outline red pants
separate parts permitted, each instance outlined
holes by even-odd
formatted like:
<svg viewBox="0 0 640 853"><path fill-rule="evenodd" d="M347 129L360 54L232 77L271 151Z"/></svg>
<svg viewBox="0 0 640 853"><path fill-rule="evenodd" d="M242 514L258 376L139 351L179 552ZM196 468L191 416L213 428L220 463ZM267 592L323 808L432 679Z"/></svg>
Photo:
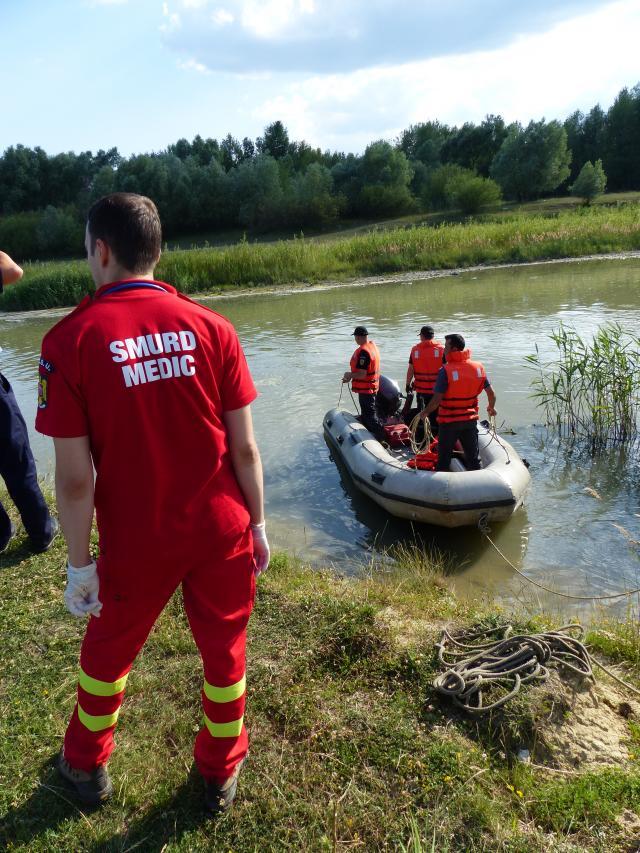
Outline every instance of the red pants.
<svg viewBox="0 0 640 853"><path fill-rule="evenodd" d="M253 605L255 583L251 533L247 530L227 553L220 554L214 543L207 558L181 564L163 562L162 556L152 556L143 564L130 565L110 554L99 559L100 597L103 607L99 618L90 617L81 650L78 700L66 733L64 744L65 757L73 767L89 771L107 761L114 747L113 735L129 672L154 623L177 587L182 583L184 605L193 635L202 657L204 669L202 697L205 724L195 739L194 754L197 767L204 778L219 781L225 780L247 753L248 737L243 721L245 701L245 652L246 628Z"/></svg>

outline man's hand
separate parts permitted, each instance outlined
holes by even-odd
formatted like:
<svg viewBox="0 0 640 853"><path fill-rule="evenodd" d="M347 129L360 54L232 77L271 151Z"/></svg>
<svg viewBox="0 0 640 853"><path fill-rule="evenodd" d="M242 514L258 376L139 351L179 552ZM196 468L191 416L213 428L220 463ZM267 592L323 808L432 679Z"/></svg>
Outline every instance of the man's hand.
<svg viewBox="0 0 640 853"><path fill-rule="evenodd" d="M496 409L491 405L490 404L487 408L487 412L490 417L495 417L497 414Z"/></svg>
<svg viewBox="0 0 640 853"><path fill-rule="evenodd" d="M352 377L352 373L350 372L345 372L342 378L342 382L345 383L351 381Z"/></svg>
<svg viewBox="0 0 640 853"><path fill-rule="evenodd" d="M65 604L70 613L77 617L83 617L89 614L99 618L102 605L98 598L99 588L99 582L96 563L93 561L86 566L78 568L74 567L68 562L67 567L67 584L64 594Z"/></svg>
<svg viewBox="0 0 640 853"><path fill-rule="evenodd" d="M19 281L23 275L23 271L21 267L13 261L11 257L4 252L0 251L0 271L3 285L8 285Z"/></svg>
<svg viewBox="0 0 640 853"><path fill-rule="evenodd" d="M408 394L412 392L413 388L413 384L411 383L407 383L405 387L405 391L407 395Z"/></svg>
<svg viewBox="0 0 640 853"><path fill-rule="evenodd" d="M257 576L268 567L270 558L270 550L266 535L266 526L264 521L258 524L251 524L250 528L253 540L253 555L255 563L255 574Z"/></svg>
<svg viewBox="0 0 640 853"><path fill-rule="evenodd" d="M422 409L419 413L420 418L424 421L425 420L429 417L428 416L426 408L424 409Z"/></svg>

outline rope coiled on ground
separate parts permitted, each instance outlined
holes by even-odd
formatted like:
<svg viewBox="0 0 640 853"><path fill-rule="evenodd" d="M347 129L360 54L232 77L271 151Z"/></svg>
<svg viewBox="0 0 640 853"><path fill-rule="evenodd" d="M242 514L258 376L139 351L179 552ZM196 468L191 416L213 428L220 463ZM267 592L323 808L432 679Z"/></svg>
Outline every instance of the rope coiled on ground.
<svg viewBox="0 0 640 853"><path fill-rule="evenodd" d="M447 669L433 681L434 689L471 714L485 714L503 705L518 694L522 684L534 681L543 682L549 678L549 665L559 665L576 673L582 677L594 680L591 657L582 641L584 630L580 624L568 624L554 631L510 636L511 627L489 629L455 638L445 628L437 645L439 662ZM504 632L503 638L472 642L499 632ZM486 703L486 693L499 696Z"/></svg>

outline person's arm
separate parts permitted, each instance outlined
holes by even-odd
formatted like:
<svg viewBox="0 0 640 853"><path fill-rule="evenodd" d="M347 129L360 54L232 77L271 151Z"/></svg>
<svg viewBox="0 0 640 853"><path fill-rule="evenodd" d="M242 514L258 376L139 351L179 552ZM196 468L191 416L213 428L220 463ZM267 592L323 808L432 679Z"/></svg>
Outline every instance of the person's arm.
<svg viewBox="0 0 640 853"><path fill-rule="evenodd" d="M263 475L260 455L254 436L250 405L241 408L225 412L223 416L229 440L231 462L239 485L247 504L250 516L253 545L253 554L257 575L269 566L270 550L266 535L266 527L264 517L263 492Z"/></svg>
<svg viewBox="0 0 640 853"><path fill-rule="evenodd" d="M420 415L422 419L426 419L427 416L437 409L440 404L443 397L443 393L434 393L426 407L421 411Z"/></svg>
<svg viewBox="0 0 640 853"><path fill-rule="evenodd" d="M0 286L14 283L20 280L23 275L23 271L21 267L13 261L11 257L4 252L0 251Z"/></svg>
<svg viewBox="0 0 640 853"><path fill-rule="evenodd" d="M410 361L409 363L407 371L405 389L408 394L411 390L411 385L414 375L414 369L413 365Z"/></svg>
<svg viewBox="0 0 640 853"><path fill-rule="evenodd" d="M231 461L239 485L247 504L252 524L261 524L264 520L263 495L263 479L261 459L254 435L250 405L236 410L225 412L223 416L229 440Z"/></svg>
<svg viewBox="0 0 640 853"><path fill-rule="evenodd" d="M428 404L420 413L420 417L424 420L430 414L438 408L448 387L448 380L445 368L442 366L439 370L434 387L434 392Z"/></svg>
<svg viewBox="0 0 640 853"><path fill-rule="evenodd" d="M54 438L56 461L56 495L59 518L67 544L68 553L67 570L67 584L64 594L65 604L72 615L82 618L88 615L99 617L102 605L99 599L99 582L96 563L91 556L89 548L94 509L94 476L88 436L64 438Z"/></svg>
<svg viewBox="0 0 640 853"><path fill-rule="evenodd" d="M348 371L344 373L342 381L345 382L349 382L355 378L366 377L367 371L362 369L358 369L354 371Z"/></svg>
<svg viewBox="0 0 640 853"><path fill-rule="evenodd" d="M496 399L496 395L491 385L487 384L484 389L487 395L488 401L489 404L487 408L487 412L490 417L495 417L497 413L495 407Z"/></svg>
<svg viewBox="0 0 640 853"><path fill-rule="evenodd" d="M94 476L88 436L70 438L54 438L56 464L55 481L57 505L60 523L67 543L68 561L72 567L84 567L91 563L92 559L89 548L94 509Z"/></svg>
<svg viewBox="0 0 640 853"><path fill-rule="evenodd" d="M362 351L359 357L359 367L353 371L348 371L343 374L342 382L345 383L357 378L363 378L367 376L367 372L370 362L370 356L366 351Z"/></svg>

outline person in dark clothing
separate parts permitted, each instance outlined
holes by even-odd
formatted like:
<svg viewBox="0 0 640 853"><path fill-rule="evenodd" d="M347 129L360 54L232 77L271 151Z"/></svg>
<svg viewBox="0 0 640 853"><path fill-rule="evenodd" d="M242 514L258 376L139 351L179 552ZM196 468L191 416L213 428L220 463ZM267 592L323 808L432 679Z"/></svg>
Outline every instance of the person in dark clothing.
<svg viewBox="0 0 640 853"><path fill-rule="evenodd" d="M9 494L19 512L34 552L42 552L49 548L58 532L58 522L50 513L38 484L36 468L29 442L27 427L10 384L6 377L0 373L0 473L5 483ZM22 269L5 253L0 251L0 289L19 280L23 274ZM6 550L16 531L4 507L0 504L0 553Z"/></svg>
<svg viewBox="0 0 640 853"><path fill-rule="evenodd" d="M478 398L482 390L486 392L489 404L487 410L489 416L495 416L496 396L485 373L484 366L479 362L471 361L469 349L465 349L465 340L460 334L445 335L445 348L446 364L439 370L432 399L420 414L423 419L427 417L438 407L439 438L437 471L449 471L455 442L460 440L464 453L466 469L477 470L481 467L479 452L477 424L479 407Z"/></svg>
<svg viewBox="0 0 640 853"><path fill-rule="evenodd" d="M368 340L368 330L363 326L357 326L354 330L353 335L358 346L351 357L350 370L344 373L342 382L352 382L352 389L358 394L361 413L361 420L365 427L380 441L384 436L384 431L376 410L376 395L379 388L380 370L380 357L378 349L374 342Z"/></svg>
<svg viewBox="0 0 640 853"><path fill-rule="evenodd" d="M429 325L423 325L418 334L420 340L418 344L413 346L410 353L406 379L406 392L408 396L414 389L417 395L417 404L419 412L429 404L433 394L438 373L444 361L444 345L438 341L434 339L434 329ZM430 412L429 419L431 431L434 436L438 435L437 409Z"/></svg>

